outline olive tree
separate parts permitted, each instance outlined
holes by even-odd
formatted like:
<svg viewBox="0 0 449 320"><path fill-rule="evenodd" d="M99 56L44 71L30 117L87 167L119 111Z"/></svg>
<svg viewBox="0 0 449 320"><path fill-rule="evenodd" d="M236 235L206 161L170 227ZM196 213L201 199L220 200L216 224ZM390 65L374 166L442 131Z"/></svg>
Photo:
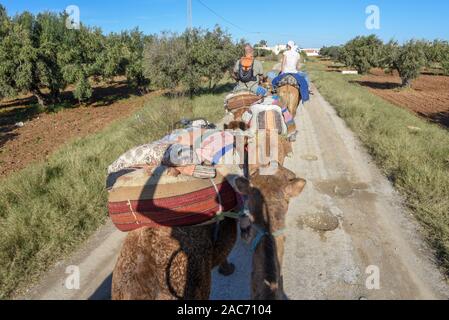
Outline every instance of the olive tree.
<svg viewBox="0 0 449 320"><path fill-rule="evenodd" d="M59 55L59 63L63 77L66 82L75 86L73 93L74 97L81 102L89 99L92 95L92 90L91 77L99 77L104 71L104 65L99 58L104 50L104 37L100 29L96 28L89 28L81 25L80 29L65 29L63 39L61 43Z"/></svg>
<svg viewBox="0 0 449 320"><path fill-rule="evenodd" d="M218 25L213 31L201 31L197 30L198 34L194 39L189 53L191 61L196 67L194 69L195 73L199 73L191 80L195 80L199 77L207 80L209 84L209 89L213 89L223 78L226 72L232 68L239 54L234 43L233 43L230 35L224 32ZM197 85L192 89L198 89Z"/></svg>
<svg viewBox="0 0 449 320"><path fill-rule="evenodd" d="M333 60L339 60L342 47L340 46L334 46L326 47L326 46L320 49L320 56L330 58Z"/></svg>
<svg viewBox="0 0 449 320"><path fill-rule="evenodd" d="M339 60L347 66L350 67L354 67L359 73L364 74L368 72L371 68L380 66L380 62L381 58L383 43L378 37L374 35L368 36L360 36L355 38L347 43L342 48L339 53Z"/></svg>
<svg viewBox="0 0 449 320"><path fill-rule="evenodd" d="M149 42L145 45L143 66L144 70L144 76L149 79L153 85L159 88L174 88L183 86L191 95L206 84L213 89L220 80L222 80L228 70L232 68L236 60L241 54L242 45L233 43L231 37L217 26L214 30L210 31L199 29L195 29L189 30L180 35L171 33L164 33L160 36L156 36Z"/></svg>
<svg viewBox="0 0 449 320"><path fill-rule="evenodd" d="M36 69L38 58L38 53L33 44L30 32L22 25L16 22L12 22L8 29L7 34L1 39L0 48L0 87L1 95L5 97L14 97L21 93L30 92L34 94L41 105L45 105L45 100L40 90L38 76Z"/></svg>
<svg viewBox="0 0 449 320"><path fill-rule="evenodd" d="M403 87L410 87L412 80L416 79L420 74L421 70L426 65L426 59L422 43L415 40L411 40L400 46L396 41L390 41L385 47L384 51L386 56L384 60L385 66L398 71L399 75L401 78Z"/></svg>
<svg viewBox="0 0 449 320"><path fill-rule="evenodd" d="M5 35L1 38L0 53L0 90L3 96L13 97L21 93L29 92L33 94L41 105L45 106L48 102L41 90L45 88L49 90L52 102L58 99L60 90L65 86L58 64L57 57L59 49L60 35L63 23L61 18L57 14L46 13L40 14L36 17L30 13L25 12L5 23L5 17L2 18L2 31Z"/></svg>
<svg viewBox="0 0 449 320"><path fill-rule="evenodd" d="M143 67L145 76L156 88L166 88L173 89L180 85L182 79L187 69L187 59L186 55L187 49L187 42L177 34L163 32L162 35L154 36L153 40L145 45Z"/></svg>

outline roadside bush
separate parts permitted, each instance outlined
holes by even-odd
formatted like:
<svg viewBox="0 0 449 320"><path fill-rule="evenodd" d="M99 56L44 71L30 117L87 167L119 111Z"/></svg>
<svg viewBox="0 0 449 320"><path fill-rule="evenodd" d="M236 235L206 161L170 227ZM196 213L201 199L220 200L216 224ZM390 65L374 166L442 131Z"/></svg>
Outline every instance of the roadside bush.
<svg viewBox="0 0 449 320"><path fill-rule="evenodd" d="M341 46L333 46L329 47L325 47L321 48L320 52L320 56L332 59L333 60L339 60L342 48Z"/></svg>
<svg viewBox="0 0 449 320"><path fill-rule="evenodd" d="M237 44L233 43L230 35L224 32L220 27L216 27L213 31L207 31L200 29L194 29L180 35L171 33L164 33L160 36L156 36L145 46L144 53L144 60L143 64L144 74L156 88L174 88L182 85L192 94L200 89L205 82L212 90L224 77L227 71L231 69L238 58L241 54L242 48L242 43Z"/></svg>
<svg viewBox="0 0 449 320"><path fill-rule="evenodd" d="M340 50L339 55L339 60L347 66L350 67L354 67L359 73L364 74L368 72L371 68L380 66L381 59L382 55L382 51L383 43L378 37L374 35L368 36L360 36L350 41Z"/></svg>
<svg viewBox="0 0 449 320"><path fill-rule="evenodd" d="M445 47L443 52L442 55L440 63L444 74L445 75L449 76L449 45Z"/></svg>
<svg viewBox="0 0 449 320"><path fill-rule="evenodd" d="M426 67L439 67L444 60L449 47L449 43L446 41L436 39L432 42L423 40L421 41L426 59Z"/></svg>
<svg viewBox="0 0 449 320"><path fill-rule="evenodd" d="M36 18L28 12L24 13L11 19L3 18L3 29L4 35L1 40L0 47L0 87L1 95L6 97L15 96L23 92L30 92L35 95L41 105L45 105L46 101L41 90L43 88L48 88L53 99L57 98L60 90L64 85L61 73L57 63L58 48L57 44L58 36L58 16L49 13L41 14Z"/></svg>
<svg viewBox="0 0 449 320"><path fill-rule="evenodd" d="M385 50L386 56L384 60L385 66L398 71L401 78L403 87L411 87L411 81L417 78L420 74L421 70L426 64L426 59L422 43L412 40L401 46L396 42L392 41L385 46Z"/></svg>
<svg viewBox="0 0 449 320"><path fill-rule="evenodd" d="M186 58L187 44L183 38L175 34L169 33L164 33L159 36L155 36L151 43L147 43L144 50L144 59L143 63L144 75L150 80L151 84L158 88L166 88L173 89L180 85L182 77L187 70L186 66L187 62Z"/></svg>
<svg viewBox="0 0 449 320"><path fill-rule="evenodd" d="M442 62L442 67L444 74L444 75L449 76L449 55L444 59L446 60Z"/></svg>
<svg viewBox="0 0 449 320"><path fill-rule="evenodd" d="M258 57L267 57L271 55L272 53L272 51L266 49L256 48L255 51L255 56Z"/></svg>

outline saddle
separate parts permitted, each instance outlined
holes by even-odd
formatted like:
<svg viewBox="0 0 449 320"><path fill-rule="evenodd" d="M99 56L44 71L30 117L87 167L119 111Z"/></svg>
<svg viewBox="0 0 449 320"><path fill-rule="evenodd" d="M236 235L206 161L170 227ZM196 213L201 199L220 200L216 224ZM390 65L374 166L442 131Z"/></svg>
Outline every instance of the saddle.
<svg viewBox="0 0 449 320"><path fill-rule="evenodd" d="M240 92L238 93L232 94L227 96L225 100L225 109L228 111L232 112L239 109L244 108L248 108L252 105L260 101L261 101L262 98L250 92Z"/></svg>
<svg viewBox="0 0 449 320"><path fill-rule="evenodd" d="M278 87L281 87L287 85L293 86L299 89L300 87L298 83L298 82L294 76L290 75L287 75L281 79L278 85Z"/></svg>
<svg viewBox="0 0 449 320"><path fill-rule="evenodd" d="M154 228L159 227L179 227L192 226L205 223L215 218L218 213L231 211L237 209L240 205L237 195L232 187L224 177L218 174L215 179L196 179L192 177L181 175L174 177L169 175L167 167L160 166L148 169L142 167L130 168L123 172L115 173L118 177L109 193L108 208L110 218L116 227L123 232L129 232L144 227Z"/></svg>

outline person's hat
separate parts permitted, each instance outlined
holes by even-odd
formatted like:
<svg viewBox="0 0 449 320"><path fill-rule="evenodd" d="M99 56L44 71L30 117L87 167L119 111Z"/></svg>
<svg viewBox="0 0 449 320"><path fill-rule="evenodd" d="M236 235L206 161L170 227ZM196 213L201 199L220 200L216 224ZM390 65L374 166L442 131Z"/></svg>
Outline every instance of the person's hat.
<svg viewBox="0 0 449 320"><path fill-rule="evenodd" d="M295 42L293 41L288 41L287 45L292 48L296 47L295 46Z"/></svg>

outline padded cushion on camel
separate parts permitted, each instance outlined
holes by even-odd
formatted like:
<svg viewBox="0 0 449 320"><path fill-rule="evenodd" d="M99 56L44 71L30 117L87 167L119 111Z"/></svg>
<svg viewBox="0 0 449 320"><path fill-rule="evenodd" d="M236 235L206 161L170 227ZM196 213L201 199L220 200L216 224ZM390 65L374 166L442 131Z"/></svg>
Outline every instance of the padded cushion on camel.
<svg viewBox="0 0 449 320"><path fill-rule="evenodd" d="M110 217L117 228L125 233L144 227L171 227L190 226L207 222L213 218L220 211L220 203L215 188L210 179L199 179L181 175L175 178L166 174L167 167L157 167L151 174L146 170L137 168L129 170L115 180L114 186L109 192L109 200L108 207ZM221 199L222 209L229 212L238 206L237 196L231 186L222 176L218 176L213 180L218 189Z"/></svg>
<svg viewBox="0 0 449 320"><path fill-rule="evenodd" d="M227 109L227 110L231 111L239 109L245 107L249 107L255 103L261 100L261 97L258 96L251 93L245 92L241 93L239 93L231 95L230 95L226 98L225 105Z"/></svg>
<svg viewBox="0 0 449 320"><path fill-rule="evenodd" d="M278 132L278 134L282 134L283 130L283 128L282 124L283 120L280 114L277 112L273 110L266 110L268 111L263 111L258 114L257 122L257 126L258 130L273 130Z"/></svg>
<svg viewBox="0 0 449 320"><path fill-rule="evenodd" d="M283 86L288 85L295 86L293 87L299 88L299 85L297 80L291 75L287 75L281 80L280 81L278 86L280 87Z"/></svg>

